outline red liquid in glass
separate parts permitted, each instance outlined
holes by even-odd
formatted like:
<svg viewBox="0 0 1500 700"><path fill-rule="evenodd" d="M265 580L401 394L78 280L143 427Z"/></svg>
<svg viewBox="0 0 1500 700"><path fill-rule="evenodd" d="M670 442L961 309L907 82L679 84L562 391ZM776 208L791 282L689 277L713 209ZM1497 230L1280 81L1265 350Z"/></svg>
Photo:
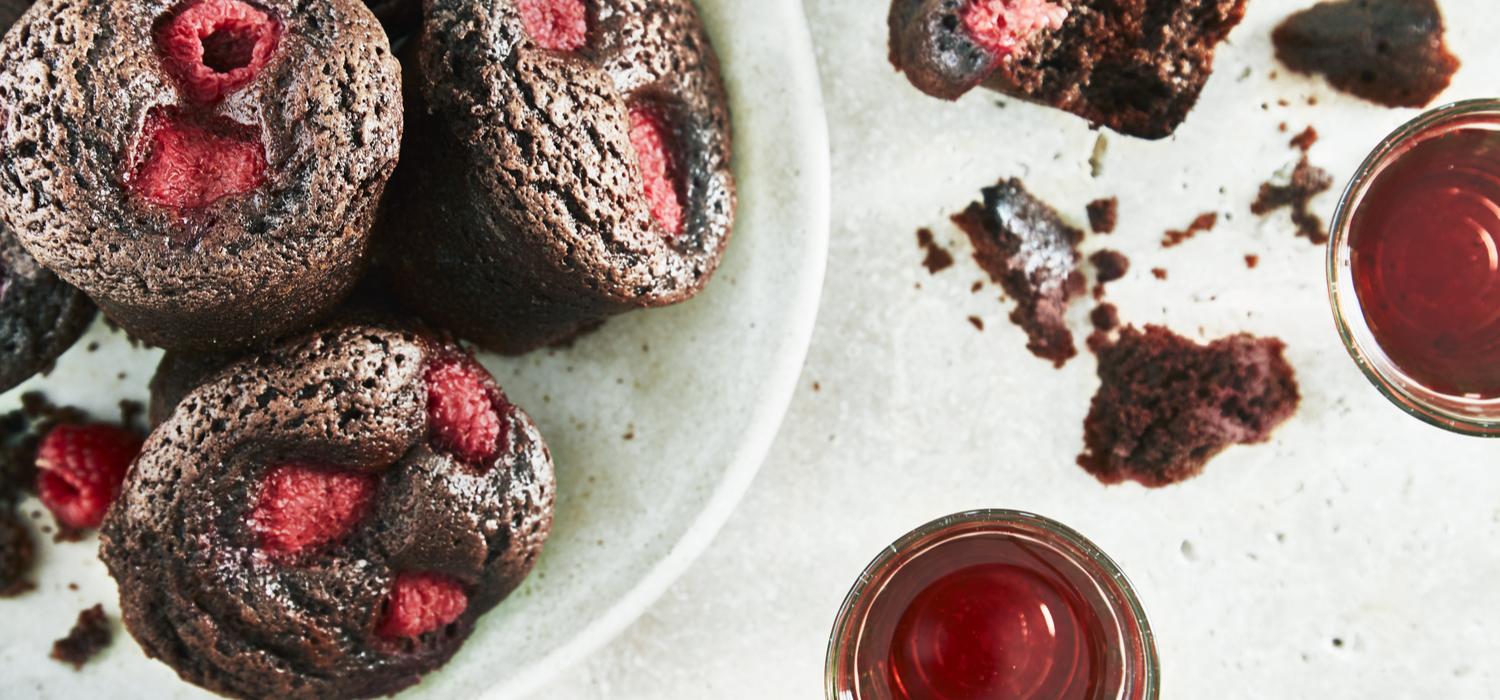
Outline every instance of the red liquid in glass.
<svg viewBox="0 0 1500 700"><path fill-rule="evenodd" d="M1350 234L1352 277L1366 321L1381 349L1407 375L1429 389L1454 396L1500 397L1500 148L1500 124L1489 128L1476 124L1418 141L1375 177L1352 219Z"/></svg>
<svg viewBox="0 0 1500 700"><path fill-rule="evenodd" d="M1090 700L1099 696L1111 677L1121 674L1119 657L1105 652L1105 634L1099 611L1104 604L1083 573L1052 549L1019 537L977 536L941 543L903 566L880 592L868 615L858 652L886 692L863 696L909 700Z"/></svg>

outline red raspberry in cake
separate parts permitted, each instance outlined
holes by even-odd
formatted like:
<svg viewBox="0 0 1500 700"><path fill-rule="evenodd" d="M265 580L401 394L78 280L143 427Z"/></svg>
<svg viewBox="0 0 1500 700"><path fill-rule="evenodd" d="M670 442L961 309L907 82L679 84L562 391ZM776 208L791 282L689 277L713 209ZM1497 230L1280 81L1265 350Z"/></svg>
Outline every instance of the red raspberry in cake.
<svg viewBox="0 0 1500 700"><path fill-rule="evenodd" d="M582 0L517 0L516 5L526 31L537 44L547 49L562 51L572 51L584 47L587 37L587 22L586 9Z"/></svg>
<svg viewBox="0 0 1500 700"><path fill-rule="evenodd" d="M36 459L38 496L62 525L78 529L98 527L108 507L118 493L127 470L139 451L143 441L137 434L114 426L96 424L92 425L60 425L49 432L39 445Z"/></svg>
<svg viewBox="0 0 1500 700"><path fill-rule="evenodd" d="M1046 0L972 0L963 11L962 16L965 28L975 41L993 53L997 59L1008 55L1037 32L1046 29L1055 30L1061 28L1069 10Z"/></svg>
<svg viewBox="0 0 1500 700"><path fill-rule="evenodd" d="M384 615L376 631L379 636L391 639L412 638L443 627L458 619L467 607L468 597L459 583L443 575L426 572L400 573L396 578L386 604Z"/></svg>
<svg viewBox="0 0 1500 700"><path fill-rule="evenodd" d="M496 452L502 432L502 424L487 385L485 371L471 358L463 356L437 358L427 369L428 410L434 443L472 465L488 461Z"/></svg>
<svg viewBox="0 0 1500 700"><path fill-rule="evenodd" d="M668 129L660 114L648 107L637 106L630 109L630 140L636 152L645 192L652 215L666 230L669 234L675 236L683 230L683 207L677 184L676 167L670 147Z"/></svg>
<svg viewBox="0 0 1500 700"><path fill-rule="evenodd" d="M266 165L263 144L254 129L223 118L192 120L172 111L159 111L149 115L139 150L142 155L138 165L128 178L129 183L141 197L154 204L182 209L205 208L221 199L250 192L264 182Z"/></svg>
<svg viewBox="0 0 1500 700"><path fill-rule="evenodd" d="M181 11L156 30L156 42L166 65L191 100L203 103L215 102L251 81L270 60L278 44L281 32L280 22L259 8L238 0L202 0Z"/></svg>
<svg viewBox="0 0 1500 700"><path fill-rule="evenodd" d="M376 488L375 479L369 475L300 464L287 464L268 470L257 504L249 520L262 548L275 554L294 554L338 539L346 534L368 513Z"/></svg>

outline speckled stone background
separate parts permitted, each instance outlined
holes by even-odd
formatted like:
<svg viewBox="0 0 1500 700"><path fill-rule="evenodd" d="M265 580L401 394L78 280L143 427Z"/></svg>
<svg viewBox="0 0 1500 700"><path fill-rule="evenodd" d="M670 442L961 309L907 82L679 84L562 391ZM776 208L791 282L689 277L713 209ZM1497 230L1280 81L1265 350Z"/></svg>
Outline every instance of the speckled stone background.
<svg viewBox="0 0 1500 700"><path fill-rule="evenodd" d="M1095 132L1067 116L982 93L948 105L919 95L885 63L884 3L880 0L806 0L829 109L834 160L833 240L824 303L801 387L772 454L742 506L703 558L627 633L537 698L820 698L825 642L837 607L856 574L879 549L913 526L952 511L981 506L1025 508L1072 523L1114 555L1137 584L1158 636L1166 698L1480 698L1500 696L1500 555L1500 444L1439 433L1388 406L1349 361L1334 332L1323 288L1324 250L1294 236L1286 212L1261 220L1247 211L1258 184L1297 160L1286 140L1311 123L1323 133L1310 158L1344 182L1377 139L1415 113L1371 106L1277 67L1268 41L1271 27L1308 0L1251 0L1246 20L1231 36L1199 106L1173 140L1149 144L1111 135L1100 177L1089 175ZM1085 355L1059 372L1028 354L993 286L969 293L981 275L948 217L995 178L1016 174L1077 222L1094 196L1121 197L1120 230L1112 237L1092 237L1085 248L1115 247L1130 255L1135 267L1109 291L1127 321L1164 323L1189 336L1207 338L1242 330L1284 337L1306 395L1301 411L1266 445L1231 449L1192 482L1161 490L1101 486L1073 465L1094 380L1094 359ZM1465 62L1444 100L1499 94L1500 48L1493 37L1500 6L1488 0L1442 0L1453 51ZM913 231L931 226L959 258L957 266L932 277L921 267ZM1206 211L1221 213L1220 227L1170 251L1158 247L1160 235ZM1336 203L1332 192L1313 203L1326 219ZM982 334L965 320L972 313L986 321ZM1078 306L1076 328L1085 328L1087 305ZM1260 255L1259 268L1246 269L1245 254ZM1168 269L1168 281L1153 279L1152 267Z"/></svg>

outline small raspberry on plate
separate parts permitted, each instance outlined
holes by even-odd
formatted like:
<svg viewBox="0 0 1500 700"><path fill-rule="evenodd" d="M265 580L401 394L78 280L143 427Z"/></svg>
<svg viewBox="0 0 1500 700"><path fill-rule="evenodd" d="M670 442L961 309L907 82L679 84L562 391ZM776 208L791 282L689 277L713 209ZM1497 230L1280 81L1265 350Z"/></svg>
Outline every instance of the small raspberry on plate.
<svg viewBox="0 0 1500 700"><path fill-rule="evenodd" d="M459 583L448 577L430 572L400 573L396 578L388 599L384 615L377 631L380 636L391 639L402 639L416 637L450 624L460 616L467 606L467 596Z"/></svg>
<svg viewBox="0 0 1500 700"><path fill-rule="evenodd" d="M57 426L43 438L37 453L37 494L62 525L77 529L98 527L108 507L117 495L129 467L142 446L143 440L139 435L115 426L102 424Z"/></svg>

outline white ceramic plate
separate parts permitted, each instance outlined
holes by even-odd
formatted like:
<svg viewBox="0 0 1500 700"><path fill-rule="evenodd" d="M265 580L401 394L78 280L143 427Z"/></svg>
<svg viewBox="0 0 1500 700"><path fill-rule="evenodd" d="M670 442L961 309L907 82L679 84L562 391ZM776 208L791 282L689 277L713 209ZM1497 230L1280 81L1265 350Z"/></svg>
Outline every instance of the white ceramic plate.
<svg viewBox="0 0 1500 700"><path fill-rule="evenodd" d="M737 503L771 444L797 381L815 317L827 251L828 175L826 130L811 43L798 0L699 0L732 94L740 207L734 239L718 276L699 298L677 307L618 318L566 351L541 352L518 360L485 359L512 397L538 420L554 453L560 477L556 521L544 558L523 587L481 621L472 638L448 666L424 680L409 696L510 698L524 695L606 642L647 608L706 546ZM81 543L40 545L36 592L0 602L0 697L188 698L205 695L161 664L147 659L117 623L116 643L79 673L47 658L50 642L66 633L79 609L101 602L117 618L117 596L91 539ZM0 410L12 409L24 390L41 389L54 399L113 418L120 398L142 399L158 353L136 349L100 324L59 362L54 372L0 397ZM52 521L45 516L31 522L35 531ZM33 499L22 506L25 512L42 510Z"/></svg>

